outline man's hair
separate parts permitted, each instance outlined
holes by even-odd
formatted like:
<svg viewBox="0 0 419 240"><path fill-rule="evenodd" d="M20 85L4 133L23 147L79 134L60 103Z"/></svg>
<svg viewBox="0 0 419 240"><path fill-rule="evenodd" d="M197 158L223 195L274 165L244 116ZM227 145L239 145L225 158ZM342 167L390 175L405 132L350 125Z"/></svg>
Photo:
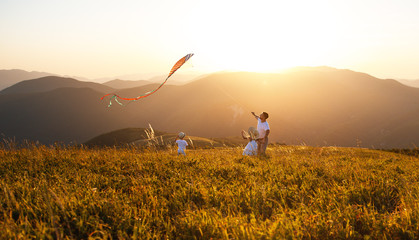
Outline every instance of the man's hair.
<svg viewBox="0 0 419 240"><path fill-rule="evenodd" d="M266 119L269 117L269 114L266 112L261 113L264 115Z"/></svg>

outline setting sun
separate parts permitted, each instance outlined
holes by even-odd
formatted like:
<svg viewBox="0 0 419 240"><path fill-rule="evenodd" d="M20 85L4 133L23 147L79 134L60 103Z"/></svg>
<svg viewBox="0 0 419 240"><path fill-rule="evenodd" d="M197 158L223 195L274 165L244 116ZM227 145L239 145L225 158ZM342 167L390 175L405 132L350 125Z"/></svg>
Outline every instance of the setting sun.
<svg viewBox="0 0 419 240"><path fill-rule="evenodd" d="M415 63L419 62L419 17L414 10L418 8L416 1L406 1L402 4L397 1L333 1L329 0L313 1L225 1L221 0L209 1L184 0L178 1L128 1L123 3L111 1L74 1L66 3L49 0L32 2L3 2L0 9L1 31L4 38L0 39L1 61L3 68L17 68L52 72L64 75L76 75L91 78L108 77L138 73L165 74L176 59L190 52L194 52L193 71L207 73L212 71L231 70L270 72L296 66L327 66L352 69L369 73L379 77L418 78L419 74Z"/></svg>
<svg viewBox="0 0 419 240"><path fill-rule="evenodd" d="M256 6L252 4L239 4L233 1L222 4L222 8L217 4L199 5L206 12L198 11L192 15L200 16L202 21L194 22L193 29L197 30L190 37L195 40L196 48L211 60L211 67L222 69L267 72L300 65L321 65L326 59L325 55L330 58L332 53L338 46L338 39L336 35L339 30L336 21L329 21L330 15L318 15L319 10L324 11L325 6L319 5L308 6L302 9L297 3L276 1L264 2ZM298 10L296 15L293 10ZM208 30L212 33L208 35ZM212 29L217 26L216 30Z"/></svg>

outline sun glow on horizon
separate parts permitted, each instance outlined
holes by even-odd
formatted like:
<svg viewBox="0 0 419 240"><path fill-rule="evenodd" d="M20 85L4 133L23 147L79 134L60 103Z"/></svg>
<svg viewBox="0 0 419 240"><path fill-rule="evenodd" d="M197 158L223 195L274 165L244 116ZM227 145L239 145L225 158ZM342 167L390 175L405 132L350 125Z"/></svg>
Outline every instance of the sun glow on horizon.
<svg viewBox="0 0 419 240"><path fill-rule="evenodd" d="M227 0L220 11L218 4L203 3L199 6L207 12L198 11L199 15L203 20L195 23L193 27L196 31L191 38L195 39L196 48L201 50L201 54L208 60L208 64L215 70L229 70L263 72L272 72L296 66L306 66L325 65L326 55L329 59L339 46L339 35L335 34L339 30L338 21L329 21L330 16L319 16L309 7L302 9L297 3L276 1L264 1L270 7L265 9L265 5L241 4L238 13L231 14L237 7L237 2ZM206 34L207 30L217 25L216 31L212 31L211 35ZM211 18L213 12L218 12L217 17ZM298 11L298 15L293 14Z"/></svg>
<svg viewBox="0 0 419 240"><path fill-rule="evenodd" d="M195 0L126 1L122 3L108 0L76 1L66 2L47 0L28 2L18 0L0 3L0 33L6 37L0 39L0 68L16 68L92 78L108 77L138 73L158 73L165 74L178 59L188 53L196 53L192 60L194 68L181 71L206 73L225 70L259 72L274 72L296 66L327 66L354 69L380 77L419 78L419 69L416 64L419 60L419 15L414 11L419 5L416 1L407 0L402 4L397 0L345 1L326 0L312 1L306 0L294 1L263 0L259 1L235 0L228 1L220 0L207 1Z"/></svg>

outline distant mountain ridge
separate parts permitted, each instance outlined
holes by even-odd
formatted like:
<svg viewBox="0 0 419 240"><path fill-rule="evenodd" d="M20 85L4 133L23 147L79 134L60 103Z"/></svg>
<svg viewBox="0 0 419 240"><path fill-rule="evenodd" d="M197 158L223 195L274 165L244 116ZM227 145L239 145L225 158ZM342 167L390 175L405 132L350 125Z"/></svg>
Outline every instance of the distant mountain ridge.
<svg viewBox="0 0 419 240"><path fill-rule="evenodd" d="M137 74L125 75L118 77L111 78L107 77L107 78L96 79L92 80L84 77L74 76L63 76L58 74L43 72L31 71L33 72L17 69L5 70L5 69L0 71L0 91L15 84L25 80L30 80L48 76L54 76L73 79L84 82L96 82L94 83L105 82L101 84L111 87L115 89L120 89L138 87L143 86L148 84L161 83L164 81L167 76L158 74L153 77L142 78L145 80L135 80L135 78L140 79L146 75L141 74ZM188 82L192 81L201 75L197 73L193 74L185 74L179 73L172 76L167 83L169 85L182 85Z"/></svg>
<svg viewBox="0 0 419 240"><path fill-rule="evenodd" d="M0 91L15 84L25 80L30 80L48 76L54 76L75 79L81 81L89 82L90 80L86 78L82 77L70 76L61 76L58 74L44 72L32 71L27 71L18 69L14 69L8 70L2 69L4 70L0 70Z"/></svg>
<svg viewBox="0 0 419 240"><path fill-rule="evenodd" d="M152 82L145 80L124 80L116 79L103 83L103 85L105 85L115 89L120 89L129 88L140 87L145 85L152 84Z"/></svg>
<svg viewBox="0 0 419 240"><path fill-rule="evenodd" d="M39 78L47 76L55 76L55 74L48 73L44 72L40 72L34 71L30 72L22 70L16 69L12 69L10 70L0 70L0 91L5 88L9 87L21 81Z"/></svg>
<svg viewBox="0 0 419 240"><path fill-rule="evenodd" d="M419 79L417 80L407 80L399 79L398 81L407 86L418 88L419 88Z"/></svg>
<svg viewBox="0 0 419 240"><path fill-rule="evenodd" d="M14 85L0 91L0 94L16 94L33 93L50 91L55 89L62 88L89 88L99 92L105 93L113 91L114 89L110 87L97 83L80 81L70 78L66 78L54 76L45 76L47 77L36 78L38 79L27 80L19 82Z"/></svg>
<svg viewBox="0 0 419 240"><path fill-rule="evenodd" d="M208 138L219 137L238 136L241 130L256 125L256 120L251 116L250 111L260 112L265 111L271 115L268 121L271 127L270 141L291 144L358 146L381 148L413 147L419 145L419 101L419 89L406 86L394 80L378 79L367 74L347 70L325 71L313 69L279 74L272 74L241 72L223 72L209 75L187 84L180 86L167 85L151 96L132 103L124 102L125 106L114 105L108 109L109 97L102 101L103 90L88 88L59 88L46 92L39 92L0 94L0 132L7 136L22 139L38 140L44 143L50 143L57 141L81 143L101 134L123 128L144 128L150 123L154 128L164 132L185 132L189 135ZM134 97L153 89L159 84L153 84L114 91L121 96Z"/></svg>

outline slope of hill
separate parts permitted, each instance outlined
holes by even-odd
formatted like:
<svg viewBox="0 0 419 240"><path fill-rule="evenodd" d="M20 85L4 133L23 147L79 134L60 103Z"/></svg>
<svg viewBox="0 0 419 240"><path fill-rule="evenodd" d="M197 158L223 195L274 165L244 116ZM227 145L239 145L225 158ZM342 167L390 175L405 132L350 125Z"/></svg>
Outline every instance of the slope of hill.
<svg viewBox="0 0 419 240"><path fill-rule="evenodd" d="M419 235L419 209L418 205L419 185L419 161L417 157L381 151L360 148L312 147L303 146L269 147L267 151L269 157L243 157L241 148L227 148L204 150L187 150L186 156L177 157L175 148L159 151L150 150L142 151L137 148L112 148L96 149L54 146L32 146L28 148L14 149L0 148L0 208L3 213L0 222L0 239L97 239L315 239L417 239Z"/></svg>
<svg viewBox="0 0 419 240"><path fill-rule="evenodd" d="M151 130L150 129L138 128L125 128L127 129L122 129L103 134L93 138L83 144L90 147L117 146L126 146L127 144L137 146L161 146L165 147L169 145L174 145L176 140L177 134L173 133L167 133L153 130L154 137L148 136L146 132ZM193 148L197 147L202 148L209 147L236 146L240 144L244 144L246 142L240 139L211 139L193 136L186 136L185 140L189 142L189 148Z"/></svg>
<svg viewBox="0 0 419 240"><path fill-rule="evenodd" d="M30 72L22 70L14 69L10 70L0 70L0 91L17 83L24 80L34 79L43 77L48 76L54 76L55 74L48 73L42 72L38 72L34 71Z"/></svg>
<svg viewBox="0 0 419 240"><path fill-rule="evenodd" d="M107 133L102 134L87 141L84 145L91 146L121 146L132 143L139 140L144 140L148 138L146 132L146 128L128 128L124 129L117 130ZM155 136L159 136L164 135L164 132L155 131Z"/></svg>
<svg viewBox="0 0 419 240"><path fill-rule="evenodd" d="M96 91L104 93L112 92L114 89L110 87L97 83L80 81L70 78L66 78L54 76L48 76L36 79L22 81L1 91L0 90L0 94L17 94L32 93L45 92L60 88L89 88Z"/></svg>
<svg viewBox="0 0 419 240"><path fill-rule="evenodd" d="M152 84L152 82L144 80L136 80L138 81L130 80L123 80L116 79L103 83L103 85L105 85L115 89L120 89L129 88L140 87L145 85Z"/></svg>
<svg viewBox="0 0 419 240"><path fill-rule="evenodd" d="M150 123L154 128L164 132L185 132L189 135L207 138L235 136L239 136L241 130L256 125L256 120L250 115L251 111L259 112L266 111L271 115L268 121L272 131L269 141L290 144L357 146L381 148L409 148L419 145L419 101L419 89L405 86L394 80L377 79L369 75L348 70L318 71L314 68L281 74L241 73L224 72L210 75L182 86L167 85L151 96L121 107L117 104L107 109L109 99L100 102L101 92L92 90L71 88L63 90L58 89L40 94L27 94L23 96L12 94L0 98L0 132L19 139L28 137L48 142L55 140L68 142L72 141L83 142L95 136L118 129L146 127ZM156 88L158 83L144 86L116 91L122 96L135 97ZM59 121L51 121L58 116L66 116L71 120L61 117Z"/></svg>
<svg viewBox="0 0 419 240"><path fill-rule="evenodd" d="M403 84L407 86L418 88L419 88L419 79L417 80L407 80L399 79L398 81Z"/></svg>
<svg viewBox="0 0 419 240"><path fill-rule="evenodd" d="M49 92L39 93L0 95L0 132L6 137L16 137L17 140L26 139L50 144L56 141L67 143L80 143L109 130L116 129L123 122L117 114L108 115L108 110L100 98L103 94L88 88L60 88ZM114 113L119 111L115 109Z"/></svg>

